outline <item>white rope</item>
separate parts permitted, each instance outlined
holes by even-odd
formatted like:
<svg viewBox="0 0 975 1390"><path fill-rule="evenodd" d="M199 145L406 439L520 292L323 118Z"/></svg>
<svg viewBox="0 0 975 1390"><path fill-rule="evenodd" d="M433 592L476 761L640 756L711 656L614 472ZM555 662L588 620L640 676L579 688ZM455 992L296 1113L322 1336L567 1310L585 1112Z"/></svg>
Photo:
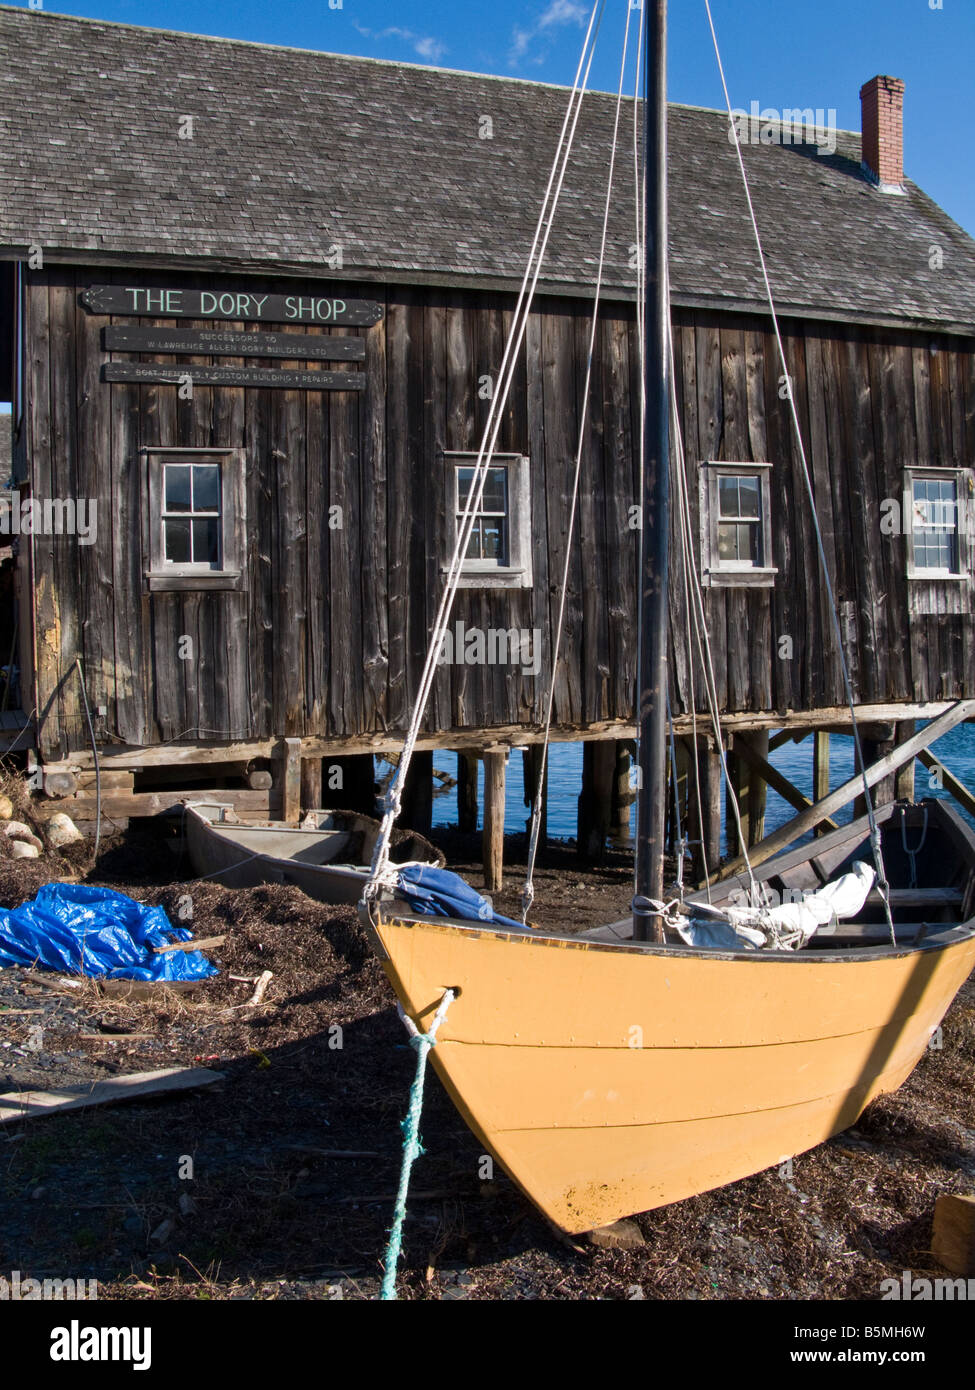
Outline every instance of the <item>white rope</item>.
<svg viewBox="0 0 975 1390"><path fill-rule="evenodd" d="M582 457L585 441L595 347L599 327L598 316L601 299L610 214L632 12L627 5L611 150L607 181L583 395L579 413L579 433L575 457L572 489L557 620L550 656L545 724L533 803L526 874L521 897L522 921L527 924L527 915L534 900L533 880L542 818L542 805L554 702L555 687L562 636L577 511ZM638 30L643 31L638 17Z"/></svg>
<svg viewBox="0 0 975 1390"><path fill-rule="evenodd" d="M889 899L889 888L884 867L879 830L875 819L873 805L855 712L855 700L844 650L836 603L815 502L815 498L789 372L769 275L742 154L737 124L735 120L709 0L704 0L739 166L774 330L806 490L812 513L819 558L830 607L830 611L848 706L850 710L854 743L862 775L864 796L867 812L871 844L877 868L877 888L883 902L892 944L896 944Z"/></svg>
<svg viewBox="0 0 975 1390"><path fill-rule="evenodd" d="M363 899L376 898L388 857L391 833L400 809L402 791L436 672L439 657L474 526L516 368L573 145L585 91L587 87L605 0L595 0L580 58L513 317L512 328L504 350L496 391L491 403L465 509L463 513L414 706L395 777L384 801L384 812Z"/></svg>

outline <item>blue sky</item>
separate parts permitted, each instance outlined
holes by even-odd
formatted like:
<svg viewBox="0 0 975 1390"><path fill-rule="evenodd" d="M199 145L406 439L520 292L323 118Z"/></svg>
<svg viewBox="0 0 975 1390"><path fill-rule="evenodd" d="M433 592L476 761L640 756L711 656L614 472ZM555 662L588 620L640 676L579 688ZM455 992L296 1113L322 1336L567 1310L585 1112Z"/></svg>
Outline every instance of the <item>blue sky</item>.
<svg viewBox="0 0 975 1390"><path fill-rule="evenodd" d="M840 128L860 129L859 87L879 72L905 79L905 171L975 236L975 185L971 144L975 49L975 0L814 0L805 4L765 0L711 0L735 106L834 108ZM399 0L279 0L272 6L257 0L129 0L43 0L46 9L90 17L344 53L410 61L560 83L572 80L588 6L585 0L413 0L408 5ZM670 0L670 95L676 101L705 106L723 105L703 0ZM593 86L615 90L623 0L608 0L607 20L594 67Z"/></svg>

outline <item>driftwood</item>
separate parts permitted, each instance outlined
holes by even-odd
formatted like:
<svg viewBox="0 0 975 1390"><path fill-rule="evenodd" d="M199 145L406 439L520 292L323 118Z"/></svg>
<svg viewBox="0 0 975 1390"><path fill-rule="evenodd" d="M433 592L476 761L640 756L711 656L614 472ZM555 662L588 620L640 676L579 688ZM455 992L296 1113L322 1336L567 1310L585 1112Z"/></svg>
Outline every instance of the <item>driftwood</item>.
<svg viewBox="0 0 975 1390"><path fill-rule="evenodd" d="M169 1092L194 1089L213 1084L223 1079L223 1073L203 1068L169 1068L150 1072L144 1072L45 1091L22 1091L0 1095L0 1124L22 1119Z"/></svg>
<svg viewBox="0 0 975 1390"><path fill-rule="evenodd" d="M168 944L160 947L153 947L154 954L162 954L176 951L191 952L196 950L215 949L225 943L226 935L218 935L218 936Z"/></svg>

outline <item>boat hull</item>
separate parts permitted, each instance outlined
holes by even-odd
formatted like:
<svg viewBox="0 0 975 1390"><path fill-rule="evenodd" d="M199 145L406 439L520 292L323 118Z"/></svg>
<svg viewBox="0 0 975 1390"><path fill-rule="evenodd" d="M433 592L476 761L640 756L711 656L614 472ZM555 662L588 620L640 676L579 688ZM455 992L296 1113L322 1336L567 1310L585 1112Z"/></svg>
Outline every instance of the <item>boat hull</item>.
<svg viewBox="0 0 975 1390"><path fill-rule="evenodd" d="M563 937L512 934L470 926L380 914L372 920L389 977L407 1012L425 1027L447 987L457 991L430 1059L468 1125L530 1199L561 1229L574 1234L711 1189L778 1164L850 1126L873 1097L898 1087L914 1068L958 989L975 965L975 937L963 927L949 932L945 940L916 949L794 955L766 952L718 953L659 947L612 945Z"/></svg>

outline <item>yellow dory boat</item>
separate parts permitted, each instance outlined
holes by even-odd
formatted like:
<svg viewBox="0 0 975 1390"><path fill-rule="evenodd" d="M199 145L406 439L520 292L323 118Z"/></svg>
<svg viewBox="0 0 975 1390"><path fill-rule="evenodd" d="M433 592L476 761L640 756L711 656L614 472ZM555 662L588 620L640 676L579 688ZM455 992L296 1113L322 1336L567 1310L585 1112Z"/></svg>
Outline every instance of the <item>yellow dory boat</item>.
<svg viewBox="0 0 975 1390"><path fill-rule="evenodd" d="M858 919L818 933L802 951L719 951L627 941L631 920L598 931L599 940L397 914L379 902L366 915L389 977L406 1012L425 1030L447 988L456 992L429 1056L465 1122L526 1195L559 1227L573 1234L734 1181L810 1148L854 1123L871 1098L898 1087L911 1072L975 962L975 929L960 917L971 910L975 877L975 835L945 802L929 801L926 851L912 888L908 857L900 851L902 807L878 809L898 945L862 944L887 935L881 906L870 899ZM755 878L773 889L806 876L816 883L870 853L866 818L763 866ZM924 808L907 810L907 826L915 836ZM739 886L733 880L712 894L717 906Z"/></svg>

